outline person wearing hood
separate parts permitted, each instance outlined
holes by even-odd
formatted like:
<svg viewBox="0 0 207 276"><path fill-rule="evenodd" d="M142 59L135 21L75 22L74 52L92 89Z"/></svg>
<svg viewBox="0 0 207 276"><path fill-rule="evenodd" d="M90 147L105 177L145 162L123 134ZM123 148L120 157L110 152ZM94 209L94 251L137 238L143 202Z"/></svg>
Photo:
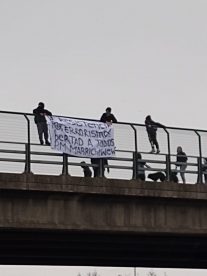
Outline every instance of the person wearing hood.
<svg viewBox="0 0 207 276"><path fill-rule="evenodd" d="M165 126L157 122L153 121L150 115L148 115L145 119L145 124L148 136L152 149L150 153L160 153L159 145L157 139L157 129L158 127L165 128ZM156 150L155 152L155 148L156 146Z"/></svg>
<svg viewBox="0 0 207 276"><path fill-rule="evenodd" d="M106 112L102 114L101 118L100 119L101 122L106 123L117 123L117 119L115 117L111 112L111 110L112 112L111 107L107 107L106 110Z"/></svg>
<svg viewBox="0 0 207 276"><path fill-rule="evenodd" d="M50 145L50 143L48 139L48 128L45 116L52 116L52 113L44 108L45 106L43 102L40 102L37 108L33 110L34 118L35 124L36 122L39 138L40 144L43 145L44 143L43 139L43 135L44 135L45 143L46 145Z"/></svg>

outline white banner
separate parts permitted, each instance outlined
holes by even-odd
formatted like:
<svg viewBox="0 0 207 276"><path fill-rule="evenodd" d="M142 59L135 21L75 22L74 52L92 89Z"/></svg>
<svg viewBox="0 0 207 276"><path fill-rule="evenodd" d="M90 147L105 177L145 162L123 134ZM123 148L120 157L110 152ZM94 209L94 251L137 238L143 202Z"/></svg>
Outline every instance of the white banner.
<svg viewBox="0 0 207 276"><path fill-rule="evenodd" d="M52 116L47 116L47 122L50 135L51 143L51 148L64 153L75 156L82 157L98 158L111 157L115 155L114 131L112 126L101 122L79 120L62 117Z"/></svg>

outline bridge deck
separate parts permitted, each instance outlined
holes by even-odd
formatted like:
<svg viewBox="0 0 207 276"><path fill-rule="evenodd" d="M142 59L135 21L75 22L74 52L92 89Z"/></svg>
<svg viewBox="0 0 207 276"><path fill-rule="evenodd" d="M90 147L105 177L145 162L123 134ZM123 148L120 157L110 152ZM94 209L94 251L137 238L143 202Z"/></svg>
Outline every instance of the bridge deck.
<svg viewBox="0 0 207 276"><path fill-rule="evenodd" d="M0 264L33 264L56 265L94 265L117 266L137 266L207 268L207 188L204 184L188 185L169 183L157 183L107 179L103 178L90 179L66 176L49 176L26 174L0 174L0 241L1 247Z"/></svg>

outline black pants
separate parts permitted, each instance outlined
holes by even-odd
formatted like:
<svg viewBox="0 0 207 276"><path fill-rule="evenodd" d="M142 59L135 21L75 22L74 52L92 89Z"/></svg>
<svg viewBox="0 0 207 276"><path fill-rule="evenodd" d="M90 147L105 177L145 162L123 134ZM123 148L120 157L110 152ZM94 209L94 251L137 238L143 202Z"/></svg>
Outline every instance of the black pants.
<svg viewBox="0 0 207 276"><path fill-rule="evenodd" d="M43 135L44 133L44 138L46 143L48 143L48 127L46 122L40 122L36 124L38 125L37 126L39 138L41 144L43 144Z"/></svg>
<svg viewBox="0 0 207 276"><path fill-rule="evenodd" d="M156 132L154 133L148 133L149 140L152 147L153 149L154 147L155 145L157 150L158 148L159 150L159 145L157 140L157 136Z"/></svg>
<svg viewBox="0 0 207 276"><path fill-rule="evenodd" d="M91 158L91 164L97 165L97 167L93 167L94 175L94 177L99 177L100 175L100 160L102 159L102 173L104 178L104 172L105 170L104 165L107 165L108 164L107 159L104 158Z"/></svg>
<svg viewBox="0 0 207 276"><path fill-rule="evenodd" d="M137 177L137 179L139 179L143 181L145 181L145 174L138 174Z"/></svg>

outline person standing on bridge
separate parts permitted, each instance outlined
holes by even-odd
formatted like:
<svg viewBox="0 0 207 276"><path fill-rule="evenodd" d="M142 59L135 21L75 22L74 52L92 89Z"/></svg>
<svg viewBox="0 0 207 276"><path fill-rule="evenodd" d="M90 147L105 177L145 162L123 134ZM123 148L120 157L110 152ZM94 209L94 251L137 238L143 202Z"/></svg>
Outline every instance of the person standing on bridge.
<svg viewBox="0 0 207 276"><path fill-rule="evenodd" d="M108 166L108 160L105 158L91 158L91 164L96 166L93 166L94 176L95 177L99 177L101 173L101 168L102 170L102 175L104 178L105 166ZM107 167L107 171L109 174L110 170L109 167Z"/></svg>
<svg viewBox="0 0 207 276"><path fill-rule="evenodd" d="M101 119L100 117L100 122L107 123L109 125L111 125L113 123L117 123L117 119L116 118L111 112L112 111L111 107L107 107L106 110L106 112L102 114ZM104 176L105 167L103 166L107 165L108 166L108 160L106 158L102 158L103 169L102 167L103 174ZM94 177L99 176L100 174L100 168L95 167L93 168L94 170ZM94 164L99 164L100 167L100 159L94 160L93 158L91 159ZM109 167L107 167L107 172L109 173L110 170Z"/></svg>
<svg viewBox="0 0 207 276"><path fill-rule="evenodd" d="M117 123L117 119L116 118L111 112L111 110L112 112L111 107L107 107L106 110L106 112L102 114L102 115L100 119L101 122L106 123L111 123L109 124L113 123Z"/></svg>
<svg viewBox="0 0 207 276"><path fill-rule="evenodd" d="M176 168L176 170L178 166L180 169L180 175L183 182L184 185L186 182L185 175L185 171L187 167L187 161L188 159L185 152L184 153L181 146L178 146L177 149L177 155Z"/></svg>
<svg viewBox="0 0 207 276"><path fill-rule="evenodd" d="M152 149L150 152L151 153L155 153L155 146L156 148L156 153L160 153L159 145L157 139L157 129L158 127L165 128L165 126L157 122L155 122L152 120L150 115L148 115L145 119L145 124L148 136Z"/></svg>
<svg viewBox="0 0 207 276"><path fill-rule="evenodd" d="M37 108L33 110L33 114L35 115L34 120L37 126L38 133L39 137L40 144L42 145L44 144L43 137L43 133L44 135L45 143L46 145L50 145L50 142L48 140L48 128L45 116L52 116L52 113L44 108L44 103L42 102L40 102Z"/></svg>

